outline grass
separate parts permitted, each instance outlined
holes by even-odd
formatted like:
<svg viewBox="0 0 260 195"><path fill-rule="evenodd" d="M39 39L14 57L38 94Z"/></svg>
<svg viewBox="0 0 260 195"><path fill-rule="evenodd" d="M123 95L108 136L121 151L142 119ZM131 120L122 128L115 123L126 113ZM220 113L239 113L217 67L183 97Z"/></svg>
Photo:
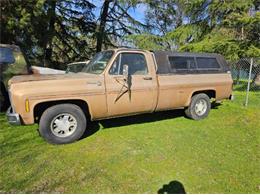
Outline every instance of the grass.
<svg viewBox="0 0 260 195"><path fill-rule="evenodd" d="M212 109L210 115L207 119L199 121L193 121L185 118L180 110L103 121L99 123L93 123L89 132L89 136L73 144L56 146L47 143L37 134L37 125L14 127L7 124L4 114L0 114L0 155L0 193L153 193L162 192L211 193L260 193L260 92L251 92L248 109L242 106L245 96L244 92L236 92L236 98L234 102L226 101L219 106Z"/></svg>

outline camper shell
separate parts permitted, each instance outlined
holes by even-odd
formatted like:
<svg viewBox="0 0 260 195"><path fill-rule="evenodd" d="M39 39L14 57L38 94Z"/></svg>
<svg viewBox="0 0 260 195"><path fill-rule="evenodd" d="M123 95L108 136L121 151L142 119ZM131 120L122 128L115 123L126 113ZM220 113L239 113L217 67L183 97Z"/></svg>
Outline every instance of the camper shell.
<svg viewBox="0 0 260 195"><path fill-rule="evenodd" d="M191 74L220 73L224 73L230 70L227 63L222 55L213 53L198 53L182 52L160 51L153 51L157 65L157 74L163 75L164 74L180 74L178 73L187 74Z"/></svg>

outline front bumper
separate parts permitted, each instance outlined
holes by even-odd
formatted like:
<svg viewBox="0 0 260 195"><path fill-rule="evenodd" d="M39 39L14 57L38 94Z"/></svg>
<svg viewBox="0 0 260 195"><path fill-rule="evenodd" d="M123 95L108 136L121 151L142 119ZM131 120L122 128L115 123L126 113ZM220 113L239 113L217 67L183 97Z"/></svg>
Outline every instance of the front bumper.
<svg viewBox="0 0 260 195"><path fill-rule="evenodd" d="M21 122L19 114L18 114L14 112L13 111L12 107L9 107L6 113L7 119L9 123L9 124L14 125L21 125Z"/></svg>

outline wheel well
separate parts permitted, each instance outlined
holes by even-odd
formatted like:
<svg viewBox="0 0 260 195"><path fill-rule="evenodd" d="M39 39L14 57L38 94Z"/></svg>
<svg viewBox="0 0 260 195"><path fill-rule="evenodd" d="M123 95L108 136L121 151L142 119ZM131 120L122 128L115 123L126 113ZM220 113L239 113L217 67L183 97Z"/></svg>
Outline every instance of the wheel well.
<svg viewBox="0 0 260 195"><path fill-rule="evenodd" d="M210 97L208 98L216 98L216 91L214 90L200 90L202 91L197 91L192 94L192 96L196 95L197 94L204 93Z"/></svg>
<svg viewBox="0 0 260 195"><path fill-rule="evenodd" d="M55 105L59 104L63 104L67 103L74 104L80 107L84 113L87 118L91 117L90 116L88 104L83 100L58 100L56 101L52 101L44 102L37 104L34 108L34 119L36 123L39 123L41 117L44 111L48 108Z"/></svg>

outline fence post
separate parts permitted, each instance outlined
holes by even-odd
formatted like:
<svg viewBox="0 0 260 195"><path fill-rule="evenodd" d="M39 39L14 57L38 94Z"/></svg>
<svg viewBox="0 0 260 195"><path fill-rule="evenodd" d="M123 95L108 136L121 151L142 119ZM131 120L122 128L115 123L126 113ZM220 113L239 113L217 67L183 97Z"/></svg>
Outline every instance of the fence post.
<svg viewBox="0 0 260 195"><path fill-rule="evenodd" d="M252 70L253 62L253 58L251 58L250 61L250 66L248 80L247 88L246 97L245 105L247 108L249 95L250 86L251 78Z"/></svg>

